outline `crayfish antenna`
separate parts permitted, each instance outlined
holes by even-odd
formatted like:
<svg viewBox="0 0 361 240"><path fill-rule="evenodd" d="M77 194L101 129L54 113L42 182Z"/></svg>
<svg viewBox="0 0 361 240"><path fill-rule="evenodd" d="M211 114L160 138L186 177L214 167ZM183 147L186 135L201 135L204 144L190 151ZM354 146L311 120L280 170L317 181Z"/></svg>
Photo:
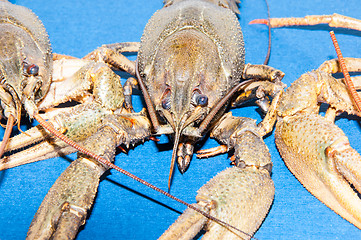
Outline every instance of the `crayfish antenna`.
<svg viewBox="0 0 361 240"><path fill-rule="evenodd" d="M3 138L3 140L0 147L0 158L2 157L5 151L5 149L9 141L12 130L12 129L14 122L15 119L13 115L11 114L10 114L7 121L6 128Z"/></svg>
<svg viewBox="0 0 361 240"><path fill-rule="evenodd" d="M180 135L180 131L178 128L175 135L175 139L173 149L171 162L169 174L168 183L168 193L170 190L170 188L172 180L174 169L175 162L176 158L176 155L179 143Z"/></svg>
<svg viewBox="0 0 361 240"><path fill-rule="evenodd" d="M330 33L331 38L335 48L337 56L338 56L339 63L344 76L345 82L352 97L352 98L356 105L359 112L361 112L361 100L359 95L358 94L352 81L348 71L343 57L338 43L334 33L332 30Z"/></svg>
<svg viewBox="0 0 361 240"><path fill-rule="evenodd" d="M267 12L268 20L267 18L268 32L268 47L266 57L263 64L266 65L268 65L270 57L271 51L271 42L272 44L271 35L271 28L270 24L268 24L270 21L270 12L269 5L267 0L265 0L265 1L267 8Z"/></svg>
<svg viewBox="0 0 361 240"><path fill-rule="evenodd" d="M248 24L263 24L268 26L268 48L267 52L266 57L263 64L267 66L270 58L271 50L271 29L272 27L270 23L271 20L270 15L269 5L267 0L265 0L265 1L267 8L267 15L268 19L257 19L253 20Z"/></svg>

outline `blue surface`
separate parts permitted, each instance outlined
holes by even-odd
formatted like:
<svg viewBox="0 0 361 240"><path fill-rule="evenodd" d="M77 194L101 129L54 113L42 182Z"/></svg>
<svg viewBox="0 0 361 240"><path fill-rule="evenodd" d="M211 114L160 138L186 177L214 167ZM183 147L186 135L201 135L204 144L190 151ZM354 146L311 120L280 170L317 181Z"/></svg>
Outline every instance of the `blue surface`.
<svg viewBox="0 0 361 240"><path fill-rule="evenodd" d="M15 3L31 8L43 22L49 33L54 52L81 57L102 44L116 42L139 41L144 27L153 12L162 7L162 1L137 0L103 1L70 0L20 1ZM156 239L179 215L185 207L123 176L112 170L110 175L101 182L95 204L85 226L80 232L77 239ZM306 191L285 166L275 147L273 134L264 140L270 149L274 165L272 176L276 187L276 193L273 205L265 221L255 236L258 239L361 239L361 231L329 209ZM69 164L69 159L74 159L74 154L67 158L57 158L31 164L0 172L0 240L24 239L32 218L47 192L56 179ZM284 81L288 85L302 74L316 68L324 61L336 57L326 25L322 27L273 29L273 41L270 65L287 73ZM116 157L116 164L157 186L166 189L172 149L160 151L154 142L147 142L133 150L129 150L129 155L121 154ZM303 16L310 14L330 14L335 12L357 18L361 18L361 6L357 0L350 1L338 0L327 1L315 0L294 1L282 0L269 0L271 15L277 17ZM194 202L195 191L218 172L229 166L229 160L224 155L204 160L194 158L188 171L183 175L175 171L171 193L188 202ZM247 62L261 64L265 57L267 46L267 30L264 26L248 25L249 21L267 16L264 0L243 0L240 9L240 21L245 37ZM351 57L361 57L361 34L354 31L335 30L343 55ZM337 123L347 134L353 147L361 152L359 120L338 119ZM251 117L260 121L260 117L253 107L235 110L234 115ZM216 146L217 142L208 139L203 148ZM137 110L141 109L139 97L134 97L138 105Z"/></svg>

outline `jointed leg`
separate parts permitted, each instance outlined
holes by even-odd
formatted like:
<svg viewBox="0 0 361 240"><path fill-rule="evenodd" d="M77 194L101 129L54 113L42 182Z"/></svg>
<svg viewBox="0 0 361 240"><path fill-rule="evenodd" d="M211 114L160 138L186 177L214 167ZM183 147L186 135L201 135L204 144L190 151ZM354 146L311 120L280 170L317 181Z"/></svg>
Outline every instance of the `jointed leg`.
<svg viewBox="0 0 361 240"><path fill-rule="evenodd" d="M296 26L308 26L322 24L327 24L331 27L340 28L355 29L353 30L361 31L361 20L349 17L334 13L335 14L329 15L312 15L299 18L289 17L291 18L270 18L270 26L273 28L287 27ZM251 20L250 24L268 24L268 20L264 19L256 19L252 21Z"/></svg>
<svg viewBox="0 0 361 240"><path fill-rule="evenodd" d="M129 42L127 43L117 43L105 45L102 46L85 56L83 59L93 60L97 62L104 62L108 64L112 67L116 69L125 71L135 76L135 63L127 58L121 53L128 52L137 52L139 49L139 42Z"/></svg>

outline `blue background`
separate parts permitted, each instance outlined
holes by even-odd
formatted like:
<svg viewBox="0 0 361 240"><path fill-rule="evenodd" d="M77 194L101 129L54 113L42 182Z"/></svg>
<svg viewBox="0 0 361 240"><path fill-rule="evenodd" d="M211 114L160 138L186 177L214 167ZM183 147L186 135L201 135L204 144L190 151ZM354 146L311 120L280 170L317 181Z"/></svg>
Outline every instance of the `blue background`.
<svg viewBox="0 0 361 240"><path fill-rule="evenodd" d="M103 44L116 42L139 41L146 22L156 10L162 7L162 1L133 0L105 1L70 0L20 1L15 3L31 8L43 22L50 36L54 52L81 57ZM179 215L185 207L112 170L110 174L101 182L94 206L85 226L78 235L78 239L156 239ZM265 140L270 149L274 165L272 177L275 183L276 193L273 205L266 219L255 237L259 239L361 239L361 231L329 209L306 191L285 166L274 144L274 138L271 134ZM0 172L0 240L24 239L32 218L45 195L56 179L75 157L75 153L66 158L57 158L31 164ZM336 57L329 35L327 26L314 27L274 29L271 60L269 64L284 71L286 75L284 81L288 86L303 73L316 68L324 61ZM149 141L126 154L119 154L116 158L116 164L157 186L166 190L171 153L171 146L166 144L166 150L159 149L154 142ZM269 0L272 17L299 17L309 14L326 14L337 13L361 19L361 6L359 1L334 0L330 1L318 0L291 1L286 0ZM194 202L196 190L218 172L228 167L229 161L224 154L210 159L198 159L194 157L188 171L182 175L175 170L171 193L188 202ZM263 18L267 16L264 0L243 0L240 6L240 21L245 37L247 62L258 64L263 63L267 48L267 28L259 25L249 26L248 22L256 18ZM355 31L343 30L335 30L343 55L351 57L361 57L361 34ZM341 118L336 122L347 134L353 147L361 151L359 118ZM261 120L254 106L235 110L234 115L245 116ZM202 149L218 145L214 140L208 139ZM141 110L140 96L134 96L136 109ZM167 143L167 138L161 138L163 144Z"/></svg>

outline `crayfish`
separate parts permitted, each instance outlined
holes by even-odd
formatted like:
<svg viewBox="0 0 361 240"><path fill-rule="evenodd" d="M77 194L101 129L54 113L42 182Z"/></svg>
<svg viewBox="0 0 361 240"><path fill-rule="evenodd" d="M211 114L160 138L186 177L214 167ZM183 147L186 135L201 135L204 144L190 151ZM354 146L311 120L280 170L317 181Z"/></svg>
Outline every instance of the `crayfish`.
<svg viewBox="0 0 361 240"><path fill-rule="evenodd" d="M128 179L119 178L117 174L110 175L100 184L98 196L93 210L84 230L79 233L78 238L86 238L88 234L93 238L110 237L128 239L152 239L158 237L180 213L171 211L156 201L160 201L168 206L173 206L167 199L159 200L151 191L130 183ZM59 36L59 26L67 25L62 20L55 30L44 16L43 12L28 5L40 16L50 34L51 41L56 52L64 52L81 57L102 43L109 43L123 41L138 41L145 24L155 10L162 7L161 3L145 2L146 10L137 5L130 16L123 12L124 8L114 8L114 6L98 5L94 4L94 12L85 12L88 28L75 32L79 38L74 37L76 42L70 42L71 28ZM19 229L23 238L32 217L45 194L55 180L70 162L60 159L45 161L4 171L1 188L4 193L2 197L4 216L14 216L9 219L1 218L5 223L0 226L16 225L6 222L14 220L20 227L15 230L9 229L2 231L0 237L9 238ZM293 224L284 219L290 215L295 219L293 206L286 215L284 203L280 211L281 205L277 199L284 199L288 196L294 205L300 200L298 191L303 191L301 187L297 187L294 180L290 185L291 176L283 167L273 144L272 137L268 137L266 141L275 165L272 176L276 187L276 200L270 213L256 237L260 239L269 238L271 234L275 238L286 238L284 231L290 228L301 229L299 225L306 225L297 221ZM148 142L129 151L128 155L117 154L117 162L139 176L148 176L155 185L163 185L166 189L167 183L170 159L168 145L164 144L168 139L161 137L161 143ZM190 202L194 202L194 197L188 194L194 192L217 172L223 170L227 164L224 156L202 160L193 160L187 173L181 176L178 171L174 172L171 192ZM263 45L265 41L255 42L254 36L259 36L260 31L244 25L249 21L259 16L261 11L257 8L252 12L252 5L247 1L243 1L240 20L242 24L247 51L247 62L261 62L265 52L256 52L254 45L258 44ZM288 65L294 66L302 65L298 58L293 63L279 58L281 51L274 47L271 61L271 65L288 70ZM96 21L89 24L89 15L98 16L103 13L102 6L106 10L104 14L108 17L114 14L108 24ZM234 110L232 115L252 117L261 120L253 108L245 110ZM297 78L296 73L305 72L311 68L302 66L294 73L287 76L288 82ZM26 223L21 223L24 219L18 219L19 215L24 210L31 209ZM133 107L139 112L143 103L133 98ZM216 142L207 140L201 148L208 148L216 146ZM132 4L141 4L132 1L128 3L121 2L131 11ZM29 206L29 202L23 202L23 195L31 196L30 200L33 205ZM86 36L82 44L83 48L77 48L80 36ZM76 5L72 4L66 12L71 15ZM7 188L13 194L6 203ZM52 36L65 37L61 44ZM49 19L63 18L53 12ZM104 33L88 35L84 34L92 31ZM324 61L320 55L315 55L320 63ZM44 184L38 184L40 179L47 178ZM307 236L304 230L298 235L303 237ZM60 49L62 43L66 43L66 49ZM308 62L308 66L318 66L312 62ZM43 192L36 201L31 200L37 196ZM310 236L314 237L320 235L314 232ZM144 22L138 24L142 15ZM303 214L308 211L303 209L299 211ZM137 15L133 22L128 20ZM91 46L87 45L89 41L94 41ZM287 223L281 228L282 220ZM138 31L132 37L134 28ZM114 182L123 184L121 188ZM288 51L294 52L290 45ZM294 185L297 190L290 190ZM148 198L157 199L150 202ZM12 175L19 173L20 177ZM128 31L123 32L130 25ZM170 207L177 210L179 207ZM152 4L156 6L151 10ZM50 172L45 173L44 168ZM104 28L104 24L110 28ZM317 232L322 231L318 227ZM195 148L200 149L196 144ZM62 8L58 7L56 11Z"/></svg>
<svg viewBox="0 0 361 240"><path fill-rule="evenodd" d="M267 147L261 138L270 130L258 127L253 119L237 117L224 113L230 105L237 106L250 99L259 98L265 111L270 107L265 94L276 96L283 88L281 71L264 65L245 64L243 35L235 14L239 10L235 1L166 1L163 9L155 13L146 26L140 43L124 43L104 45L81 59L59 55L54 58L52 81L47 93L39 103L33 102L34 108L44 112L49 124L42 120L37 113L26 111L30 116L35 118L46 128L71 146L66 145L39 126L33 127L21 135L11 138L6 150L11 151L28 146L23 150L2 158L2 169L73 152L72 146L83 152L62 174L45 197L31 224L27 235L29 239L74 238L79 227L83 224L94 199L100 178L113 160L116 146L123 145L128 148L150 137L152 133L156 135L169 134L174 144L168 183L169 189L172 181L173 167L176 160L181 173L186 171L193 153L194 145L212 130L212 135L235 150L233 160L235 167L226 170L215 177L205 188L196 207L188 206L203 213L207 218L201 217L202 224L190 234L194 236L206 225L210 236L217 234L220 239L226 234L230 238L250 238L261 224L273 200L274 188L270 177L272 166ZM152 127L144 111L134 113L130 97L133 84L139 86L143 93ZM137 77L137 83L129 77L123 90L118 77L109 67L126 71ZM139 52L135 64L124 57L121 52ZM69 100L75 100L81 104L65 108L52 108ZM228 178L233 179L228 187L219 191L218 183L228 184ZM217 153L211 150L202 152L202 157L208 157ZM13 5L4 2L4 9L17 8ZM208 218L220 221L221 225L207 222ZM17 46L16 51L26 50L26 46ZM3 74L5 84L9 83L7 75ZM239 232L232 232L230 227L237 228ZM17 55L18 61L24 61L21 55ZM20 89L15 92L20 95L24 89ZM56 133L52 128L67 136ZM237 220L241 214L243 221Z"/></svg>

